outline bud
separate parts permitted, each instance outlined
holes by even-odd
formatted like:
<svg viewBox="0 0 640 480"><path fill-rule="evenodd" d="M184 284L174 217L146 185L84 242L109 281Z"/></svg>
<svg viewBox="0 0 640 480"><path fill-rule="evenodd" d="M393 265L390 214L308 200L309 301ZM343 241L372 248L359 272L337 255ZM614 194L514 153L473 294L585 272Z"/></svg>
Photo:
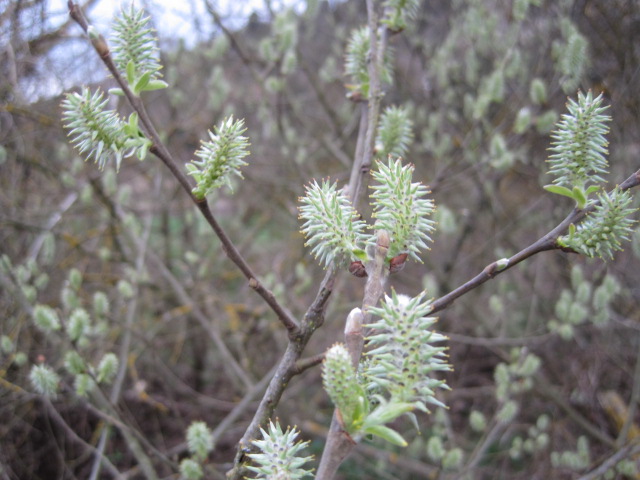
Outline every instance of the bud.
<svg viewBox="0 0 640 480"><path fill-rule="evenodd" d="M188 480L197 480L202 479L204 475L201 466L195 460L188 458L182 460L180 464L180 470L181 478Z"/></svg>
<svg viewBox="0 0 640 480"><path fill-rule="evenodd" d="M391 274L396 273L402 270L408 257L408 253L403 253L396 256L389 260L389 270Z"/></svg>
<svg viewBox="0 0 640 480"><path fill-rule="evenodd" d="M353 275L359 278L363 278L368 276L367 271L366 273L366 268L362 262L360 261L352 261L349 267L349 272Z"/></svg>
<svg viewBox="0 0 640 480"><path fill-rule="evenodd" d="M51 332L60 329L60 322L56 311L52 308L46 305L37 305L33 311L33 315L36 326L45 332Z"/></svg>
<svg viewBox="0 0 640 480"><path fill-rule="evenodd" d="M211 432L205 423L201 421L193 422L189 427L187 431L187 442L189 450L195 457L203 461L213 449L213 441Z"/></svg>
<svg viewBox="0 0 640 480"><path fill-rule="evenodd" d="M106 353L103 357L100 362L97 369L97 379L99 383L110 383L115 376L117 372L119 364L118 359L115 354L111 353Z"/></svg>
<svg viewBox="0 0 640 480"><path fill-rule="evenodd" d="M340 344L336 344L328 350L325 356L322 375L324 388L330 397L332 401L341 414L345 429L349 431L355 420L354 416L364 394L357 380L356 373L352 363L350 355L344 345Z"/></svg>
<svg viewBox="0 0 640 480"><path fill-rule="evenodd" d="M34 389L43 396L55 398L58 389L59 377L55 372L55 371L46 365L36 365L31 370L29 377Z"/></svg>

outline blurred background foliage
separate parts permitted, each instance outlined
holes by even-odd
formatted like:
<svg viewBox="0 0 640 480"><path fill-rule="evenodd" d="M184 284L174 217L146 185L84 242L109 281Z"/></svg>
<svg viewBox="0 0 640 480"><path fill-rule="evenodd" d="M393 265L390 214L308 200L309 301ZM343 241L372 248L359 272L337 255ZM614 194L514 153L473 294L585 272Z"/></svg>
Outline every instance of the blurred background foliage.
<svg viewBox="0 0 640 480"><path fill-rule="evenodd" d="M215 430L252 386L270 372L287 343L280 324L233 266L168 171L153 160L124 162L119 173L80 161L61 128L58 91L88 80L105 89L114 86L74 24L47 22L53 8L49 2L4 0L0 9L0 253L4 256L0 305L0 473L3 478L88 478L92 460L86 444L95 445L105 424L92 402L74 394L74 379L63 367L70 341L33 326L30 313L34 304L50 304L64 320L78 307L92 313L86 341L71 346L96 365L105 352L120 352L126 331L131 338L122 393L112 411L141 438L159 473L168 479L184 451L184 431L193 420L203 420ZM415 178L430 186L438 209L434 245L421 264L412 263L391 281L397 292L438 297L465 282L493 260L513 254L546 233L572 209L571 201L545 193L549 133L578 89L604 93L612 117L610 138L610 187L637 170L640 144L640 4L634 0L436 0L421 2L416 21L389 41L393 51L393 84L385 86L383 105L406 108L415 127L405 158L416 166ZM574 478L607 460L637 435L636 417L640 390L639 329L640 233L610 264L560 252L544 253L461 298L441 314L437 328L450 336L451 391L441 397L450 408L422 418L418 434L408 422L398 426L412 445L400 450L376 442L361 445L341 470L342 478ZM361 105L347 99L343 69L344 51L351 30L367 23L364 2L307 1L289 7L267 3L241 23L222 7L179 21L211 26L196 42L161 35L163 74L171 89L143 97L171 152L186 164L209 129L230 114L245 120L252 153L233 194L222 190L211 202L222 224L274 294L299 318L310 304L323 273L305 249L297 218L297 199L308 181L328 177L346 184L356 146ZM319 367L294 378L276 411L283 424L297 424L318 455L333 409L321 386ZM339 278L324 325L308 347L307 356L318 354L340 339L345 316L361 299L363 282L345 272ZM257 398L219 434L209 467L215 479L230 465L236 443L245 428ZM35 395L28 379L31 365L47 363L61 374L61 393L48 404ZM141 477L125 437L115 433L105 451L113 464L133 478ZM615 461L608 474L638 478L633 466ZM154 16L154 1L146 9L160 32L167 32ZM96 296L110 300L106 313L95 306ZM227 355L231 355L245 376L234 375ZM222 339L228 350L222 353L213 338Z"/></svg>

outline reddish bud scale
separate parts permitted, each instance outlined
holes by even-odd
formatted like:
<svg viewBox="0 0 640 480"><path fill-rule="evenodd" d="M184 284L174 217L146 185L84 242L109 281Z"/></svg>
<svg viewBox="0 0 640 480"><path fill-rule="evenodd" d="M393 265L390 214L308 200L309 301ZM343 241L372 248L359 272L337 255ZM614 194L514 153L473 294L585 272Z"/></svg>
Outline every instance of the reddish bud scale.
<svg viewBox="0 0 640 480"><path fill-rule="evenodd" d="M389 269L390 273L395 273L401 271L404 267L409 254L403 253L392 258L389 262Z"/></svg>
<svg viewBox="0 0 640 480"><path fill-rule="evenodd" d="M368 276L367 275L366 269L364 265L361 261L352 261L349 267L349 272L353 275L359 278L363 278Z"/></svg>

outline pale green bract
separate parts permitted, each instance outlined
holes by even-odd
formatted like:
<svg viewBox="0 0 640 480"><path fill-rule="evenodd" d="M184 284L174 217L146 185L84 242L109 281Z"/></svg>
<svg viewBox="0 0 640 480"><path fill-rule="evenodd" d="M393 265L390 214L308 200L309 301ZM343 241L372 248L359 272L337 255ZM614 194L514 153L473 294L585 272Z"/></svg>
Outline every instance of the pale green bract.
<svg viewBox="0 0 640 480"><path fill-rule="evenodd" d="M577 101L570 99L567 105L568 114L564 114L556 129L552 134L553 142L550 150L554 153L547 159L550 166L549 174L556 177L552 185L544 186L548 191L572 198L576 201L578 208L584 208L589 202L589 195L599 190L601 184L605 179L601 176L607 173L608 163L606 158L608 142L605 137L609 130L606 123L610 121L610 116L602 114L608 107L602 107L602 94L595 98L590 90L586 95L579 92Z"/></svg>
<svg viewBox="0 0 640 480"><path fill-rule="evenodd" d="M320 184L314 181L306 188L306 196L299 198L302 205L299 209L300 217L305 222L300 229L307 239L307 245L312 247L312 253L317 257L321 264L327 266L335 260L340 261L346 259L360 258L364 255L363 246L367 238L364 232L366 225L359 217L348 198L342 190L338 190L336 183L332 184L325 180Z"/></svg>
<svg viewBox="0 0 640 480"><path fill-rule="evenodd" d="M409 109L405 107L390 106L384 109L380 119L376 141L376 150L379 157L384 159L390 156L395 158L404 156L408 150L410 144L413 139L413 134L412 132L413 124L409 117Z"/></svg>
<svg viewBox="0 0 640 480"><path fill-rule="evenodd" d="M425 292L413 298L396 294L394 290L391 297L386 295L380 307L370 308L371 313L379 318L368 326L373 332L367 339L370 349L366 355L371 359L364 374L369 381L371 388L379 388L388 392L391 398L389 402L405 402L422 411L428 411L426 404L445 406L434 397L436 388L449 389L445 382L432 377L434 372L451 370L451 366L446 361L446 347L433 345L444 341L448 338L431 330L438 318L426 316L432 309L430 301L423 301Z"/></svg>
<svg viewBox="0 0 640 480"><path fill-rule="evenodd" d="M428 249L427 243L432 241L430 235L435 229L435 222L428 218L433 212L435 208L432 200L424 197L430 192L423 184L411 181L414 168L411 164L403 166L399 159L394 161L390 159L387 164L377 161L378 169L372 172L373 176L377 183L371 187L373 191L372 196L374 206L375 230L386 230L390 235L391 239L388 256L393 257L401 253L407 253L416 260L421 262L418 253L423 249Z"/></svg>
<svg viewBox="0 0 640 480"><path fill-rule="evenodd" d="M83 88L81 93L68 93L62 104L64 125L69 131L69 136L73 145L86 160L94 159L101 170L111 161L115 161L116 169L120 168L122 159L126 157L135 156L141 160L145 158L152 142L145 138L138 127L138 116L134 113L129 118L129 122L123 121L115 111L105 109L108 101L99 89L93 95L87 88Z"/></svg>
<svg viewBox="0 0 640 480"><path fill-rule="evenodd" d="M202 141L201 147L194 153L200 160L192 160L186 166L188 174L192 176L196 182L196 186L192 191L195 197L200 200L204 198L215 190L226 184L232 190L231 179L232 174L242 178L240 168L248 164L242 159L249 155L248 147L249 143L247 137L242 135L246 130L243 119L235 121L232 115L215 127L213 132L209 131L209 141Z"/></svg>
<svg viewBox="0 0 640 480"><path fill-rule="evenodd" d="M284 433L277 420L275 424L271 421L267 432L261 428L262 440L256 440L252 442L262 453L251 453L247 455L259 466L248 466L247 468L259 475L255 478L267 480L280 479L296 480L305 478L311 475L311 471L301 467L312 459L312 456L302 457L298 456L299 452L307 446L310 442L295 442L299 432L294 428L288 428Z"/></svg>
<svg viewBox="0 0 640 480"><path fill-rule="evenodd" d="M571 225L569 234L559 239L558 243L562 246L569 247L590 257L599 257L605 260L613 258L614 252L622 250L622 241L629 241L635 221L627 217L638 210L632 207L632 196L628 190L622 191L616 187L612 192L599 194L597 203L593 212L589 213L586 219L576 227Z"/></svg>

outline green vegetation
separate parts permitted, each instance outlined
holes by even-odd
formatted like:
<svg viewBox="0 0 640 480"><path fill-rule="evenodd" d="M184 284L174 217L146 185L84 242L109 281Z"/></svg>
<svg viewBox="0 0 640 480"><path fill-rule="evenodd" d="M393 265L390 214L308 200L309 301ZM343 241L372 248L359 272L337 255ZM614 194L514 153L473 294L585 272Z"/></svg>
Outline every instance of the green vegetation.
<svg viewBox="0 0 640 480"><path fill-rule="evenodd" d="M616 478L637 476L640 351L637 325L640 240L637 225L637 124L640 53L631 47L640 6L623 1L555 2L544 0L369 1L309 3L266 10L238 29L211 2L202 2L213 31L193 46L157 38L155 13L130 5L118 12L110 37L89 22L78 5L70 4L71 21L50 31L44 8L10 1L0 24L13 34L2 57L0 179L2 222L0 250L0 473L3 478L204 478L327 479ZM28 85L55 80L46 62L70 61L56 46L73 46L83 64L68 66L59 83L71 88L58 98L36 100ZM98 84L68 85L85 72L100 72Z"/></svg>

